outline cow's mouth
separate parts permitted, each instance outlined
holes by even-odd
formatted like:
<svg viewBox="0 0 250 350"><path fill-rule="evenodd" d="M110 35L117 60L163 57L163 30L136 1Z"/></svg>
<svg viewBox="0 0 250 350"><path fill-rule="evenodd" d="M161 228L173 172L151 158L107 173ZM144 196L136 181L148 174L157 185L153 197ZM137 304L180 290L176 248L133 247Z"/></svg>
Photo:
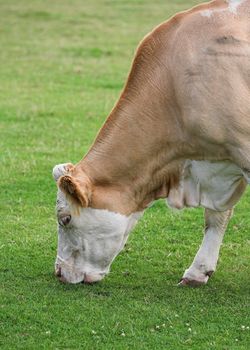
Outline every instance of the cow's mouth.
<svg viewBox="0 0 250 350"><path fill-rule="evenodd" d="M72 283L76 284L79 283L88 284L92 284L96 283L100 281L105 277L107 273L105 272L97 273L93 274L81 273L77 276L78 278L72 279L73 278L67 279L66 277L63 273L61 266L57 263L55 265L55 274L58 278L60 282L65 283ZM79 275L82 277L80 278L79 279Z"/></svg>

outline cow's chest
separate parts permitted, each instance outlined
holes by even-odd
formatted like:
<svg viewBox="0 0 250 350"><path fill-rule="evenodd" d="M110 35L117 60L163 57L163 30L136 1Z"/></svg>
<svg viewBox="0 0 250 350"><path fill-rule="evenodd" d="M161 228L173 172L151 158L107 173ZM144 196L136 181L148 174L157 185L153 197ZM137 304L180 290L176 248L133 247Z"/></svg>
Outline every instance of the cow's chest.
<svg viewBox="0 0 250 350"><path fill-rule="evenodd" d="M244 190L246 181L244 178L245 174L238 166L228 161L213 162L211 161L192 161L188 160L185 164L182 177L178 188L174 188L170 190L167 200L169 205L174 208L180 209L186 207L196 207L200 206L214 210L223 211L232 207L238 200Z"/></svg>

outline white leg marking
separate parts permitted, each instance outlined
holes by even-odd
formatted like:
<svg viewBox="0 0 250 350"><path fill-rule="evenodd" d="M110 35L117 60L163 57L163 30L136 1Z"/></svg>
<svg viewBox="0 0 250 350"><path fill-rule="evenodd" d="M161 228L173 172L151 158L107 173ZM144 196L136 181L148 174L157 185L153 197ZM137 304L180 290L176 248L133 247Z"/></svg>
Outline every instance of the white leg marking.
<svg viewBox="0 0 250 350"><path fill-rule="evenodd" d="M227 225L230 219L232 213L232 209L223 212L219 212L208 209L205 209L205 234L201 246L196 255L191 265L185 272L181 281L180 280L180 285L188 285L195 286L199 285L206 284L209 278L216 268L220 248Z"/></svg>

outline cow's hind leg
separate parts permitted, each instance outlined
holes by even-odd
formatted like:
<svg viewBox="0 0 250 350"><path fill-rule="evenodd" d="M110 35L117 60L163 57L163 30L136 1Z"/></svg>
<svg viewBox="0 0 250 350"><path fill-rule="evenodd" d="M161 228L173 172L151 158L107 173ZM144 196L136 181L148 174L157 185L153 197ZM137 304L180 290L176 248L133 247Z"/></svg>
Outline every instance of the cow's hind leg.
<svg viewBox="0 0 250 350"><path fill-rule="evenodd" d="M185 272L179 284L180 285L198 286L204 284L206 284L209 278L216 268L220 248L226 228L233 211L233 208L223 212L220 212L208 209L205 209L205 232L203 240L201 246L198 251L191 265Z"/></svg>

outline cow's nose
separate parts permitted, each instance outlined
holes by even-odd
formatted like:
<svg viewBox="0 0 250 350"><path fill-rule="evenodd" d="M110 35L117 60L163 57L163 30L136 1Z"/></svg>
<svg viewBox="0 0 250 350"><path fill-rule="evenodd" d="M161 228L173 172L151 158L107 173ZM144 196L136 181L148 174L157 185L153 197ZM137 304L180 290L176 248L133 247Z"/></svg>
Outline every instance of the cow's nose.
<svg viewBox="0 0 250 350"><path fill-rule="evenodd" d="M90 274L84 273L84 280L81 282L88 284L92 284L100 281L105 277L106 273L102 273Z"/></svg>
<svg viewBox="0 0 250 350"><path fill-rule="evenodd" d="M85 272L84 277L83 283L90 284L94 283L93 277L92 279L91 276L86 274Z"/></svg>

